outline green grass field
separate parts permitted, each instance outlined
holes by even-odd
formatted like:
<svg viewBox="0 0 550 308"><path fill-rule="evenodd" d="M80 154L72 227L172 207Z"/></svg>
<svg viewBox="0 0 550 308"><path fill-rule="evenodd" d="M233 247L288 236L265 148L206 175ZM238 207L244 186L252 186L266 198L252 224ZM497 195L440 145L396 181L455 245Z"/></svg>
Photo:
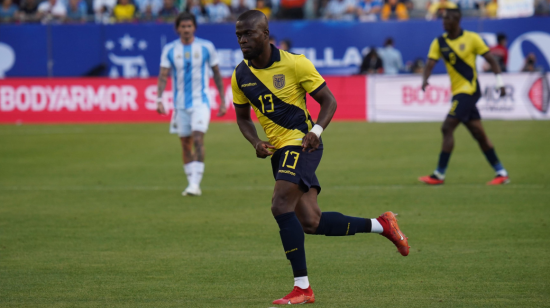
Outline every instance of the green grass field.
<svg viewBox="0 0 550 308"><path fill-rule="evenodd" d="M167 133L167 124L127 125L0 126L0 307L272 307L271 301L288 293L292 287L291 268L284 255L276 223L269 211L273 182L269 161L257 159L252 148L239 133L236 124L212 124L208 134L206 170L201 198L181 197L185 184L177 138ZM392 244L380 235L362 234L350 237L305 236L310 280L317 297L315 307L550 307L550 241L547 234L550 221L550 122L488 122L484 123L501 159L512 176L512 184L499 187L485 186L494 173L464 128L459 128L445 186L427 187L415 179L434 170L439 150L439 123L405 124L332 123L324 134L325 153L317 174L324 188L319 200L322 209L373 218L388 210L399 213L400 224L412 247L409 257L400 256Z"/></svg>

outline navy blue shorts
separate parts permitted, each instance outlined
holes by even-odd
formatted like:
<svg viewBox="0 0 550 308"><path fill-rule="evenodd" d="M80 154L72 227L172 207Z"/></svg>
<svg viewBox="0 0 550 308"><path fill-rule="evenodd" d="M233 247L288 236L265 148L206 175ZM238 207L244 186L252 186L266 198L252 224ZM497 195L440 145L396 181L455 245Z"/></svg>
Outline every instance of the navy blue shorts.
<svg viewBox="0 0 550 308"><path fill-rule="evenodd" d="M451 109L448 114L448 117L459 119L462 123L466 123L472 120L482 119L481 118L479 111L476 106L476 104L480 97L480 96L477 92L472 95L464 94L458 94L453 96Z"/></svg>
<svg viewBox="0 0 550 308"><path fill-rule="evenodd" d="M321 160L323 151L322 144L318 149L311 153L307 152L302 152L302 146L287 146L277 150L272 156L271 159L272 169L275 180L283 180L294 183L299 185L300 189L305 192L308 192L311 187L316 188L318 193L320 193L321 189L319 182L315 174L315 172Z"/></svg>

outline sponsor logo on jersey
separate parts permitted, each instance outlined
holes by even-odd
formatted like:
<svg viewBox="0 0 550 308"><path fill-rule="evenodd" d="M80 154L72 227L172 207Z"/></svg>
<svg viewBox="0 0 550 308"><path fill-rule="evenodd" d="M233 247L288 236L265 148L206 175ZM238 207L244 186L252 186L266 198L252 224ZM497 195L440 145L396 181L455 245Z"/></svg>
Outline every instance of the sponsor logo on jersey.
<svg viewBox="0 0 550 308"><path fill-rule="evenodd" d="M258 84L256 83L246 83L248 84L243 84L242 83L241 88L255 86Z"/></svg>

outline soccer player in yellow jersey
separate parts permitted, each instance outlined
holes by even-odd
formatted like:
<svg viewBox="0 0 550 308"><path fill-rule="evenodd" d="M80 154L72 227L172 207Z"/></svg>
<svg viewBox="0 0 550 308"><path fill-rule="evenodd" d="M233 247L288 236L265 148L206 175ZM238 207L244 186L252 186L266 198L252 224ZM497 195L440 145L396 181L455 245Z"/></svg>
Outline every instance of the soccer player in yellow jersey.
<svg viewBox="0 0 550 308"><path fill-rule="evenodd" d="M286 257L291 263L294 276L294 289L286 296L273 302L275 304L294 304L313 303L315 298L309 284L304 247L304 233L331 236L344 236L359 233L380 233L394 243L403 256L409 255L408 239L399 229L393 212L387 212L375 219L370 219L346 216L335 212L321 212L316 199L321 187L315 173L323 152L323 143L320 136L331 120L336 110L336 100L323 79L309 60L302 55L297 55L278 49L269 43L269 32L267 17L260 11L254 10L243 13L238 19L236 25L236 35L245 59L236 68L232 77L232 89L238 124L242 133L255 149L257 158L265 158L270 156L273 175L276 181L272 201L271 211L280 228L280 235ZM310 94L321 106L317 124L314 123L306 107L306 92ZM259 139L250 114L252 107L269 140L263 141Z"/></svg>
<svg viewBox="0 0 550 308"><path fill-rule="evenodd" d="M451 82L453 95L451 108L442 126L443 140L442 147L437 168L432 175L420 177L419 181L432 185L444 184L445 173L454 145L453 132L461 122L465 125L479 145L484 154L496 173L495 178L486 184L493 185L507 184L510 180L508 174L498 159L493 145L487 136L482 125L480 115L476 105L481 95L479 83L477 79L476 60L477 55L481 55L487 60L496 76L496 80L501 96L505 96L505 90L500 68L497 62L489 53L489 49L478 34L463 30L460 26L461 12L457 9L448 9L444 12L443 25L446 33L434 40L430 47L427 64L424 71L422 89L425 90L428 85L428 79L437 61L443 57Z"/></svg>

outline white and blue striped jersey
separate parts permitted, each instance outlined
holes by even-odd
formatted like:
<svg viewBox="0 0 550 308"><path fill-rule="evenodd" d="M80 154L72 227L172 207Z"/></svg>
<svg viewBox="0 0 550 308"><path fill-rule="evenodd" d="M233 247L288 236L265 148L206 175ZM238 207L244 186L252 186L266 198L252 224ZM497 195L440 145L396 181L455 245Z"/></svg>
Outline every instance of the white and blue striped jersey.
<svg viewBox="0 0 550 308"><path fill-rule="evenodd" d="M174 96L173 100L175 109L188 109L203 104L210 105L208 92L211 67L218 65L218 57L213 44L209 41L195 37L194 41L189 45L185 45L178 39L166 45L163 49L160 65L163 68L170 68L172 73L172 84Z"/></svg>

